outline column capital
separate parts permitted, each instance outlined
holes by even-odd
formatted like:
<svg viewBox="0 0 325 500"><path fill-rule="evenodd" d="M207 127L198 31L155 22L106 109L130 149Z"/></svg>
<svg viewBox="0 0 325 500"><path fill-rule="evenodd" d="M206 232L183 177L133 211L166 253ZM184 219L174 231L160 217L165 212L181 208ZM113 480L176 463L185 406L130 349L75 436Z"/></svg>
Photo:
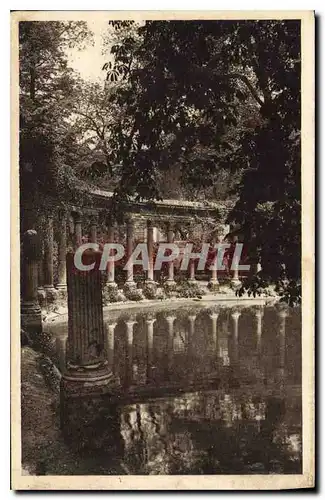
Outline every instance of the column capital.
<svg viewBox="0 0 325 500"><path fill-rule="evenodd" d="M136 323L137 325L137 321L133 320L126 320L125 323L129 329L130 328L133 327Z"/></svg>
<svg viewBox="0 0 325 500"><path fill-rule="evenodd" d="M241 311L237 309L233 309L235 310L231 310L231 317L236 320L237 319L241 316Z"/></svg>
<svg viewBox="0 0 325 500"><path fill-rule="evenodd" d="M152 325L156 322L156 318L148 318L150 319L146 319L145 321L147 325Z"/></svg>
<svg viewBox="0 0 325 500"><path fill-rule="evenodd" d="M257 306L254 310L255 316L258 318L263 318L264 314L264 310L261 306Z"/></svg>
<svg viewBox="0 0 325 500"><path fill-rule="evenodd" d="M282 302L283 303L279 302L281 303L276 304L276 308L278 315L282 318L286 318L289 314L289 310L288 305Z"/></svg>
<svg viewBox="0 0 325 500"><path fill-rule="evenodd" d="M82 221L82 212L80 211L75 211L75 210L71 212L71 214L75 223L81 223Z"/></svg>

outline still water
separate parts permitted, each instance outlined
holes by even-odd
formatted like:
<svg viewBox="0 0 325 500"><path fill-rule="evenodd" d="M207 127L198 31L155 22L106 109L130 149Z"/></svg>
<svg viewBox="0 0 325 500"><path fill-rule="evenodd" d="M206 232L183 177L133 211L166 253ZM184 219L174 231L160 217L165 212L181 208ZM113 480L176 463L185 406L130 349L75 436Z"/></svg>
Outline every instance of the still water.
<svg viewBox="0 0 325 500"><path fill-rule="evenodd" d="M108 463L112 458L121 465L125 474L233 474L302 473L301 346L301 320L300 309L283 310L274 306L238 307L202 307L194 306L175 309L111 312L107 323L106 348L108 360L122 387L124 398L116 411L118 435L116 446L97 439L97 452L96 469L88 473L109 473ZM60 368L65 369L65 328L53 329L57 337L57 352Z"/></svg>

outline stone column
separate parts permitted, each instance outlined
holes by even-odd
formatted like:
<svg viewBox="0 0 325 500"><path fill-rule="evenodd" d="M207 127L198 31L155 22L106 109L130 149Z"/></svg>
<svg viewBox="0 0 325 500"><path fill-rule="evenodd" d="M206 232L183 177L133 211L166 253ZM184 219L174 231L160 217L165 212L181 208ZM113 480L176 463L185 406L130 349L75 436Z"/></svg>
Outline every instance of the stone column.
<svg viewBox="0 0 325 500"><path fill-rule="evenodd" d="M237 288L241 283L240 279L239 278L239 272L238 268L239 262L238 257L233 256L233 264L232 264L234 267L233 274L231 280L231 285L235 288Z"/></svg>
<svg viewBox="0 0 325 500"><path fill-rule="evenodd" d="M195 283L196 282L195 273L195 261L192 259L190 259L189 266L189 281L193 283L193 282Z"/></svg>
<svg viewBox="0 0 325 500"><path fill-rule="evenodd" d="M153 359L153 339L154 331L153 331L156 320L155 318L149 318L146 320L147 330L147 380L151 381L151 370Z"/></svg>
<svg viewBox="0 0 325 500"><path fill-rule="evenodd" d="M21 313L21 325L23 329L32 334L38 334L42 332L42 324L41 309L38 302L38 296L37 292L38 278L39 246L39 241L37 233L35 230L27 230L24 234L22 240L22 255L23 263L22 290Z"/></svg>
<svg viewBox="0 0 325 500"><path fill-rule="evenodd" d="M109 368L113 371L114 365L114 350L115 332L115 328L117 324L116 322L107 325L106 329L107 335L106 339L107 341L107 355Z"/></svg>
<svg viewBox="0 0 325 500"><path fill-rule="evenodd" d="M82 271L74 267L74 252L68 252L67 257L68 318L67 368L62 378L61 391L64 396L100 395L109 392L115 384L113 374L109 368L104 346L105 342L105 336L102 303L102 293L101 272L99 268L101 252L88 251L83 253L83 264L89 264L96 263L94 270Z"/></svg>
<svg viewBox="0 0 325 500"><path fill-rule="evenodd" d="M218 346L217 324L218 316L219 318L219 313L214 312L210 314L210 317L212 321L212 335L213 341L214 351L217 352Z"/></svg>
<svg viewBox="0 0 325 500"><path fill-rule="evenodd" d="M44 288L46 296L46 306L47 310L51 310L53 308L57 298L58 292L54 287L53 280L53 245L54 241L53 222L53 216L49 215L46 222L46 227L44 245Z"/></svg>
<svg viewBox="0 0 325 500"><path fill-rule="evenodd" d="M60 221L60 226L58 246L58 280L57 289L62 292L65 293L67 289L66 268L67 239L67 225L66 214L62 214Z"/></svg>
<svg viewBox="0 0 325 500"><path fill-rule="evenodd" d="M77 212L74 215L74 220L75 244L75 248L78 248L82 243L82 218L81 213Z"/></svg>
<svg viewBox="0 0 325 500"><path fill-rule="evenodd" d="M38 264L38 287L37 291L38 295L38 299L41 309L44 309L46 302L46 296L44 288L44 240L42 237L42 233L40 230L39 235L39 240L40 250Z"/></svg>
<svg viewBox="0 0 325 500"><path fill-rule="evenodd" d="M133 221L130 217L127 222L126 227L126 251L127 259L129 259L132 254L133 250L133 234L134 232ZM133 269L133 265L132 263L127 271L127 277L125 285L128 288L135 288L136 285L134 281Z"/></svg>
<svg viewBox="0 0 325 500"><path fill-rule="evenodd" d="M237 361L238 359L238 330L239 318L241 314L242 313L238 310L236 309L231 312L231 316L233 324L233 336L232 334L233 340L233 346L234 360Z"/></svg>
<svg viewBox="0 0 325 500"><path fill-rule="evenodd" d="M174 277L174 263L175 262L172 261L168 262L168 277L166 283L167 285L171 285L171 286L175 284ZM169 243L173 243L174 241L174 231L171 223L168 223L167 232L167 242Z"/></svg>
<svg viewBox="0 0 325 500"><path fill-rule="evenodd" d="M97 243L97 217L98 216L94 215L91 217L90 232L90 241L93 243Z"/></svg>
<svg viewBox="0 0 325 500"><path fill-rule="evenodd" d="M115 262L113 261L108 261L107 268L108 277L107 282L107 286L117 289L117 285L115 282ZM108 242L110 243L114 243L114 236L115 232L114 227L112 225L108 227Z"/></svg>
<svg viewBox="0 0 325 500"><path fill-rule="evenodd" d="M219 289L219 283L217 275L217 268L218 262L217 253L217 249L215 249L216 254L215 257L214 262L212 265L211 275L210 280L208 284L208 288L213 292L218 291ZM213 248L217 241L215 238L212 242L212 243Z"/></svg>
<svg viewBox="0 0 325 500"><path fill-rule="evenodd" d="M153 257L154 249L153 247L154 243L154 236L153 231L154 229L151 221L149 219L147 222L147 242L149 261L149 267L148 271L147 280L149 282L153 282L154 280L154 266Z"/></svg>

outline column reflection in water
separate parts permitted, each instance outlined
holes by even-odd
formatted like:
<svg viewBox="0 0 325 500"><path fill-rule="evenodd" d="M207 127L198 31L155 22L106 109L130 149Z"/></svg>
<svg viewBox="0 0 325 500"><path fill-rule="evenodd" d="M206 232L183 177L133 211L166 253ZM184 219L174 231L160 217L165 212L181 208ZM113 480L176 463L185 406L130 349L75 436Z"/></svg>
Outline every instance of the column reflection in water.
<svg viewBox="0 0 325 500"><path fill-rule="evenodd" d="M168 325L168 329L167 350L167 367L168 375L172 377L173 353L174 328L174 322L176 318L175 316L167 316L166 319Z"/></svg>
<svg viewBox="0 0 325 500"><path fill-rule="evenodd" d="M256 344L257 352L260 356L261 353L262 345L262 324L264 313L263 309L260 307L255 309L256 329Z"/></svg>
<svg viewBox="0 0 325 500"><path fill-rule="evenodd" d="M232 324L233 324L232 334L233 350L232 348L234 362L235 361L236 363L238 360L238 330L239 320L241 313L238 309L231 311Z"/></svg>
<svg viewBox="0 0 325 500"><path fill-rule="evenodd" d="M190 315L188 316L189 324L189 328L187 340L187 348L188 354L191 354L193 351L194 340L195 330L195 321L197 316L195 315Z"/></svg>
<svg viewBox="0 0 325 500"><path fill-rule="evenodd" d="M278 309L279 327L279 354L278 373L278 377L282 389L285 381L285 369L286 347L286 319L288 316L288 310L285 306Z"/></svg>
<svg viewBox="0 0 325 500"><path fill-rule="evenodd" d="M146 319L147 333L147 382L150 382L152 379L152 374L153 354L153 337L154 331L153 331L156 320L155 318L150 318L150 317Z"/></svg>
<svg viewBox="0 0 325 500"><path fill-rule="evenodd" d="M212 321L212 337L213 347L213 351L217 353L218 347L218 342L217 323L219 315L219 313L218 312L214 312L209 315Z"/></svg>
<svg viewBox="0 0 325 500"><path fill-rule="evenodd" d="M114 350L115 332L115 328L117 324L118 323L111 323L106 326L107 337L106 335L107 345L107 357L109 366L113 372L114 370Z"/></svg>
<svg viewBox="0 0 325 500"><path fill-rule="evenodd" d="M127 387L131 385L133 377L132 378L133 358L133 332L134 326L137 322L134 320L127 320L126 323L127 330L126 335L127 344L126 347L126 361L125 380L125 384Z"/></svg>

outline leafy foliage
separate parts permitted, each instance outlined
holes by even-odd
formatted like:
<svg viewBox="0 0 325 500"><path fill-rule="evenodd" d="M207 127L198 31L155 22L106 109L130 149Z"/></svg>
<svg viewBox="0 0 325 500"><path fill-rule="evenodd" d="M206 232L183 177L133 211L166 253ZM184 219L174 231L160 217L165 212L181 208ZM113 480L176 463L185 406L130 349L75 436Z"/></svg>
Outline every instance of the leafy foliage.
<svg viewBox="0 0 325 500"><path fill-rule="evenodd" d="M76 138L69 121L71 110L71 98L75 84L74 74L67 64L66 48L77 46L82 47L84 43L89 42L90 35L84 22L24 22L19 24L20 62L20 178L21 202L31 204L37 207L46 206L49 198L69 199L82 189L86 190L86 185L80 182L76 173L78 155Z"/></svg>
<svg viewBox="0 0 325 500"><path fill-rule="evenodd" d="M127 104L128 115L112 129L112 161L122 165L121 182L116 194L122 198L132 195L147 199L160 199L159 181L162 172L175 167L183 181L195 189L208 189L217 184L220 172L227 173L232 182L223 181L237 201L234 209L229 217L229 222L239 225L248 244L251 261L262 264L263 280L279 282L285 278L290 285L289 295L299 301L299 293L293 292L293 283L299 287L300 273L300 23L296 21L157 21L147 22L137 30L137 37L125 35L123 42L112 47L117 67L120 63L130 69L124 74L124 83L112 98L112 102ZM212 188L211 195L216 195Z"/></svg>

